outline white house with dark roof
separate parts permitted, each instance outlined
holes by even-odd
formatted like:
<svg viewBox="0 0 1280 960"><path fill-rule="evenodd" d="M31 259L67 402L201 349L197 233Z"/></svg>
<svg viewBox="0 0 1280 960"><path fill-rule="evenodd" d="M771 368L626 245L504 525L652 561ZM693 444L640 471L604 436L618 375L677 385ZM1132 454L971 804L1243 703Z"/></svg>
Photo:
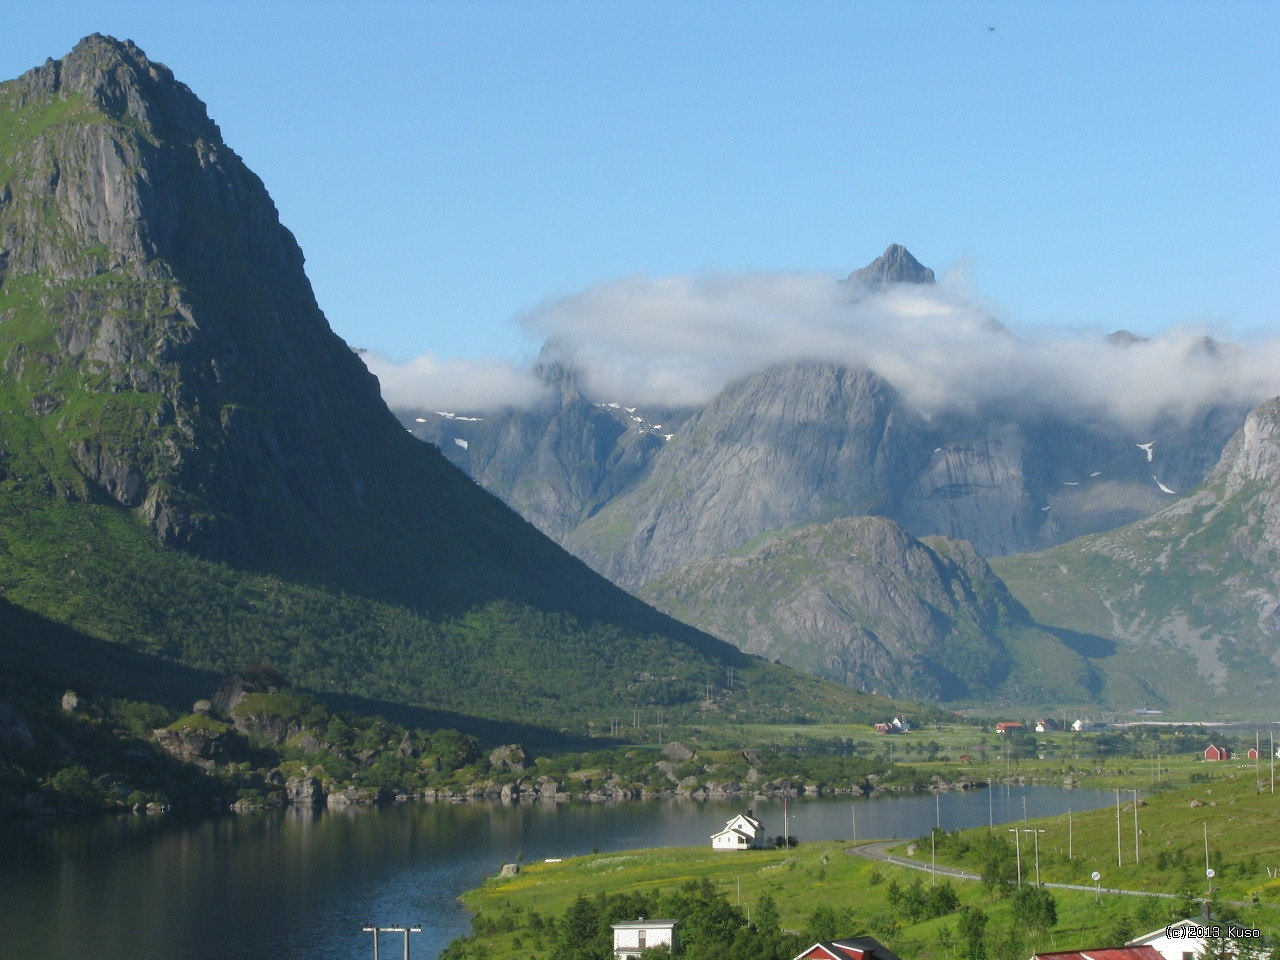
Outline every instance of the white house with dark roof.
<svg viewBox="0 0 1280 960"><path fill-rule="evenodd" d="M1128 942L1127 946L1149 946L1158 951L1165 960L1195 960L1202 955L1206 943L1205 930L1214 922L1200 916L1193 919L1181 920L1158 929Z"/></svg>
<svg viewBox="0 0 1280 960"><path fill-rule="evenodd" d="M727 822L725 828L711 837L713 850L742 850L763 848L766 844L763 823L752 816L753 811L749 809L746 814L738 814Z"/></svg>

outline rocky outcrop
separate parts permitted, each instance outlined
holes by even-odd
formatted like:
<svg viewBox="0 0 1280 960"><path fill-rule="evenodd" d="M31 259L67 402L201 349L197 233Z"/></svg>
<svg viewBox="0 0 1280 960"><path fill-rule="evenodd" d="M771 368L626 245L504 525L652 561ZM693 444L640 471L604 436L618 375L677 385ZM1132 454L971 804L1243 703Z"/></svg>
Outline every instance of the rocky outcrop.
<svg viewBox="0 0 1280 960"><path fill-rule="evenodd" d="M212 707L223 717L233 717L235 710L246 695L254 693L275 694L288 687L288 681L278 671L267 668L260 669L236 671L222 680L211 700Z"/></svg>
<svg viewBox="0 0 1280 960"><path fill-rule="evenodd" d="M511 744L498 747L491 752L489 758L492 769L519 773L524 770L526 757L523 748L516 744Z"/></svg>
<svg viewBox="0 0 1280 960"><path fill-rule="evenodd" d="M218 723L191 724L153 730L153 735L160 748L170 755L182 761L196 764L206 769L211 769L217 765L239 762L248 757L248 745L244 737L227 725Z"/></svg>

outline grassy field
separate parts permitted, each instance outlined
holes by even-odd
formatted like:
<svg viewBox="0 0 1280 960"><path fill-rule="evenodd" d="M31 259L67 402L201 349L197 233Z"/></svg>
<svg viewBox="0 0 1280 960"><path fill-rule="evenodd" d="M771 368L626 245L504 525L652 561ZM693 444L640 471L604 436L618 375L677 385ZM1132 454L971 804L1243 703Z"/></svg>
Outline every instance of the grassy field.
<svg viewBox="0 0 1280 960"><path fill-rule="evenodd" d="M1033 952L1114 945L1163 925L1192 898L1208 895L1204 855L1206 830L1218 908L1267 934L1280 933L1280 832L1273 827L1280 800L1266 782L1258 794L1252 768L1183 789L1143 797L1138 809L1139 839L1135 857L1132 800L1122 797L1120 855L1118 865L1115 808L1031 821L1026 827L1040 830L1039 865L1043 881L1092 887L1091 872L1100 872L1102 887L1174 895L1166 898L1102 893L1097 904L1093 890L1053 890L1059 923L1039 936L1015 922L1008 892L973 880L951 880L962 905L978 907L990 918L986 935L992 959L1024 958ZM562 915L578 895L676 889L688 880L706 878L733 903L749 911L766 892L777 902L784 928L806 933L813 910L819 903L850 911L850 935L873 934L904 958L951 960L960 954L956 914L913 924L891 903L890 891L921 879L927 888L934 878L925 873L849 855L847 842L812 842L790 850L717 853L702 847L631 851L528 865L515 877L495 878L463 898L477 916L477 933L467 953L494 959L552 957L551 943L540 930L543 918ZM981 845L989 831L982 829L941 836L938 862L982 872ZM894 852L924 864L930 860L928 838L912 852L904 840ZM1036 871L1030 843L1023 850L1023 878L1029 883ZM1008 824L995 832L1012 847Z"/></svg>

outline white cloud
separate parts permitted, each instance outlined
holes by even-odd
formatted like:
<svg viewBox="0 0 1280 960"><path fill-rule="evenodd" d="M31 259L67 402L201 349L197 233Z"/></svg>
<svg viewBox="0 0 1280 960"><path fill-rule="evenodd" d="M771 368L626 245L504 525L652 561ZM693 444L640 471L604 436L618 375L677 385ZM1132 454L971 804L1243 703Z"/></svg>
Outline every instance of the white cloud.
<svg viewBox="0 0 1280 960"><path fill-rule="evenodd" d="M1122 345L1104 340L1103 331L1044 332L1017 337L996 319L997 309L975 297L961 271L954 271L932 286L899 285L871 295L819 274L757 274L659 278L629 277L598 284L570 296L547 301L517 320L530 332L546 338L581 374L584 389L593 399L667 405L701 405L730 381L782 360L818 359L867 364L926 414L953 407L972 409L989 402L1014 402L1078 414L1109 415L1136 426L1160 413L1189 414L1213 399L1255 402L1280 392L1280 339L1260 340L1245 348L1223 345L1206 349L1205 336L1227 339L1230 334L1204 329L1172 328L1148 340ZM531 402L530 375L495 361L437 363L425 357L395 370L372 365L392 406L491 407L497 403ZM408 404L419 388L438 400Z"/></svg>
<svg viewBox="0 0 1280 960"><path fill-rule="evenodd" d="M534 404L545 390L529 368L490 358L441 360L427 354L405 363L398 363L373 351L360 354L366 365L379 380L383 398L392 409L431 409L484 410L507 406L526 407Z"/></svg>

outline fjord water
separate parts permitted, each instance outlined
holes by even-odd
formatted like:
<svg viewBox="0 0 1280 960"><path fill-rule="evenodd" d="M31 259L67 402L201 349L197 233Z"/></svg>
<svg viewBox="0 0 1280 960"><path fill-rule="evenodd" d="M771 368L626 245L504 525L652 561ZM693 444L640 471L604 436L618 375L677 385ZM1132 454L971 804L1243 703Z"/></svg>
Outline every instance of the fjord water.
<svg viewBox="0 0 1280 960"><path fill-rule="evenodd" d="M26 960L235 960L241 958L352 960L371 956L372 936L360 929L366 923L422 926L411 940L412 955L430 959L455 936L469 931L469 919L456 897L523 853L524 862L631 848L703 844L747 803L670 801L605 804L411 804L383 809L291 810L184 821L176 817L125 817L40 828L7 825L0 833L0 954ZM1025 808L1031 818L1107 805L1112 793L1044 787L997 786L989 790L851 801L847 798L790 801L788 831L802 840L858 838L912 837L927 833L938 818L946 830L1021 819ZM753 807L770 835L783 833L783 814L780 802L756 801ZM401 956L401 935L383 935L382 955Z"/></svg>

